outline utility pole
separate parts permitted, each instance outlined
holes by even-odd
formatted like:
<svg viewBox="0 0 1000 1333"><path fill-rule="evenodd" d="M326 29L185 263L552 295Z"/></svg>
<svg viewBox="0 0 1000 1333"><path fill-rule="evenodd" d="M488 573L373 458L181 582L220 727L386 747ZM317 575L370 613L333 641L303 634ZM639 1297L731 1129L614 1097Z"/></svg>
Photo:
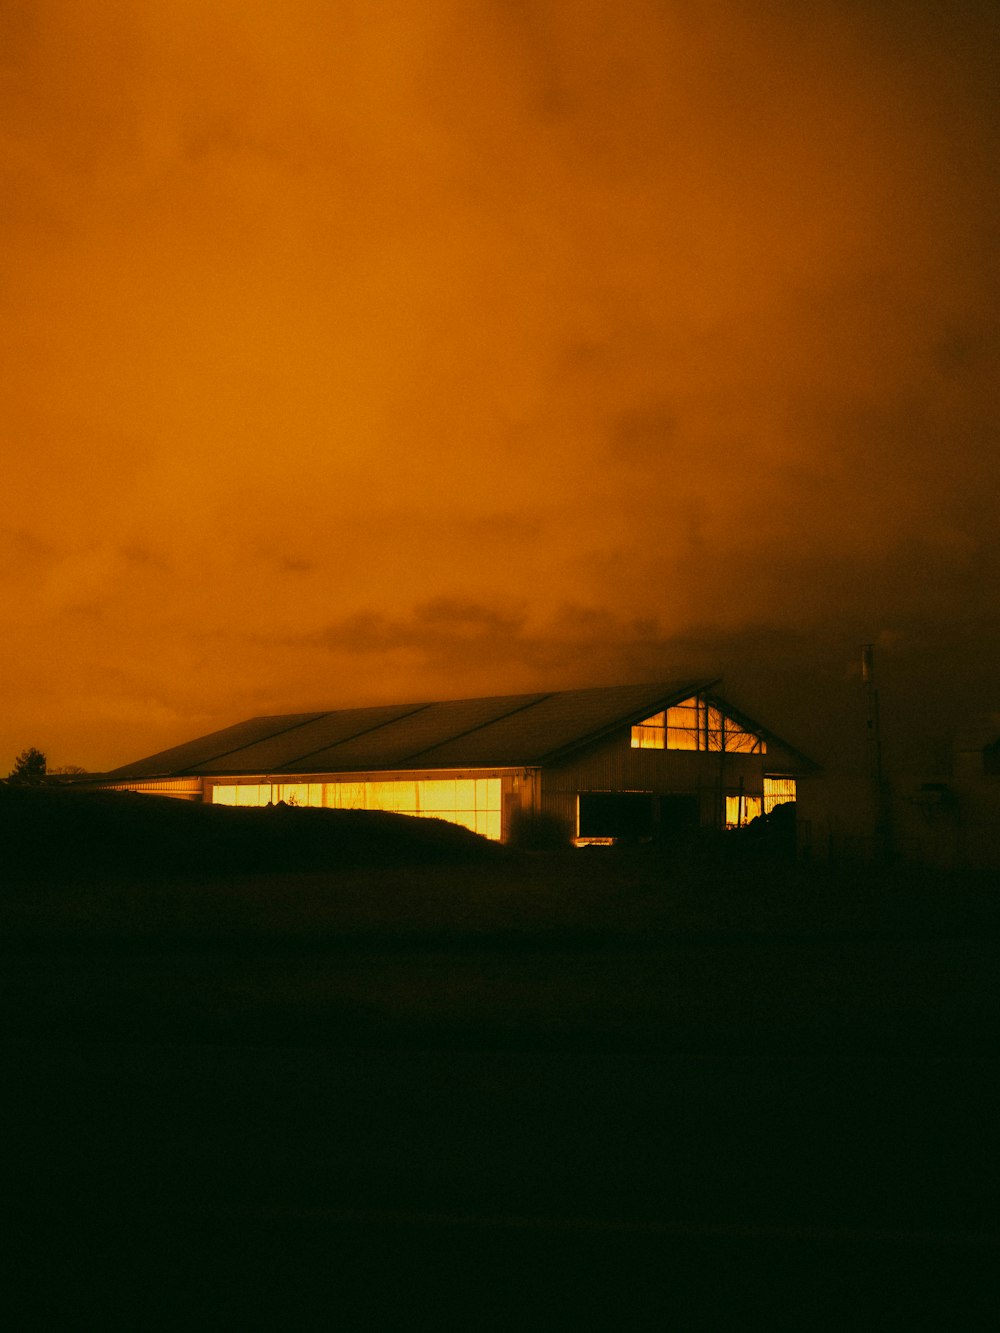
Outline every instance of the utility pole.
<svg viewBox="0 0 1000 1333"><path fill-rule="evenodd" d="M868 773L872 791L874 815L873 820L874 850L876 857L881 860L890 859L892 841L890 801L888 787L884 777L879 707L879 696L875 681L874 649L871 643L862 646L862 679L865 695L867 731L867 757Z"/></svg>
<svg viewBox="0 0 1000 1333"><path fill-rule="evenodd" d="M875 685L874 670L874 652L872 643L862 646L862 680L865 690L867 722L867 757L869 777L875 790L880 790L882 783L882 758L878 691Z"/></svg>

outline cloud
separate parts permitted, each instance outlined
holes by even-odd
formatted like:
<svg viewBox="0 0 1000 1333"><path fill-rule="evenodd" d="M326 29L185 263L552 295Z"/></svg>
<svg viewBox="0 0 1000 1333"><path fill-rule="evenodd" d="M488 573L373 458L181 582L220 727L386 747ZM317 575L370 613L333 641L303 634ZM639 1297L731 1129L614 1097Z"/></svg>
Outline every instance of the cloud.
<svg viewBox="0 0 1000 1333"><path fill-rule="evenodd" d="M501 611L497 608L454 597L438 597L416 607L408 618L394 618L375 610L353 614L325 627L313 638L321 647L347 654L378 655L404 650L442 661L460 662L471 654L475 657L506 644L516 641L525 623L524 613L516 610Z"/></svg>
<svg viewBox="0 0 1000 1333"><path fill-rule="evenodd" d="M933 644L935 624L985 622L995 597L997 326L995 5L902 4L672 3L590 0L248 4L152 0L140 7L51 0L3 9L0 397L4 425L6 558L0 565L0 612L29 639L2 664L16 704L3 741L16 753L55 718L94 750L61 756L92 767L106 761L109 728L73 729L80 716L140 716L147 697L153 730L261 702L278 709L329 696L331 655L343 695L497 691L592 672L645 672L690 640L762 652L768 626L808 675L816 667L807 642L835 647L900 623Z"/></svg>

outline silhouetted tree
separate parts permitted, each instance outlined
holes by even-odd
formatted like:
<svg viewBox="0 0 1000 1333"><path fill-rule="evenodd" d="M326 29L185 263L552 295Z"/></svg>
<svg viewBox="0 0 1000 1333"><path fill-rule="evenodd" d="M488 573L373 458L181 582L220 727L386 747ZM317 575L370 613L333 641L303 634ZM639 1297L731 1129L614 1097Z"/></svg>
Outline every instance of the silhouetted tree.
<svg viewBox="0 0 1000 1333"><path fill-rule="evenodd" d="M8 775L7 781L14 785L39 785L45 781L47 769L46 758L43 752L34 747L30 747L21 752L16 758L12 769Z"/></svg>

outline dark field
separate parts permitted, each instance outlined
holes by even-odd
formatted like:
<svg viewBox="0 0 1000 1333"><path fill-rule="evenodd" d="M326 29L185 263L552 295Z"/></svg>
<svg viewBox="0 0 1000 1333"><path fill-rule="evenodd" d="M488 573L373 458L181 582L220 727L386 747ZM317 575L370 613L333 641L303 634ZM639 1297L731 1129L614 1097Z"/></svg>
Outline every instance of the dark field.
<svg viewBox="0 0 1000 1333"><path fill-rule="evenodd" d="M23 869L2 896L5 1208L12 1326L165 1328L989 1328L997 1326L998 903L993 879L810 870L747 856L673 864L645 849L525 856L470 851L451 861L424 848L368 866L143 874L82 861L56 875Z"/></svg>

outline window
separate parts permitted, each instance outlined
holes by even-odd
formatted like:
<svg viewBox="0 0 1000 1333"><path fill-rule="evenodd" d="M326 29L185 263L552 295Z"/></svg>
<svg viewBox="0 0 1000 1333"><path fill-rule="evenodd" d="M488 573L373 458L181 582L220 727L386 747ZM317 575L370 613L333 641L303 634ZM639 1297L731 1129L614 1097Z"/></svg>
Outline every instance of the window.
<svg viewBox="0 0 1000 1333"><path fill-rule="evenodd" d="M648 748L661 749L665 748L665 715L662 711L646 719L641 723L632 727L632 748Z"/></svg>
<svg viewBox="0 0 1000 1333"><path fill-rule="evenodd" d="M762 814L762 798L758 795L727 795L725 821L727 828L742 827Z"/></svg>
<svg viewBox="0 0 1000 1333"><path fill-rule="evenodd" d="M219 802L219 791L227 791L231 798L221 803L243 806L260 806L268 804L271 799L271 784L240 784L229 788L216 789L214 796L215 801Z"/></svg>
<svg viewBox="0 0 1000 1333"><path fill-rule="evenodd" d="M631 727L631 748L641 748L738 753L766 753L766 744L761 736L746 729L703 696L699 694L656 714Z"/></svg>
<svg viewBox="0 0 1000 1333"><path fill-rule="evenodd" d="M737 723L728 717L724 717L724 749L728 752L753 753L763 753L767 750L763 739L752 733L745 730Z"/></svg>
<svg viewBox="0 0 1000 1333"><path fill-rule="evenodd" d="M272 785L274 803L282 801L289 805L302 806L321 806L323 802L322 797L323 791L321 783L281 783Z"/></svg>
<svg viewBox="0 0 1000 1333"><path fill-rule="evenodd" d="M667 710L667 749L698 750L708 747L704 743L704 702L697 698L692 698Z"/></svg>
<svg viewBox="0 0 1000 1333"><path fill-rule="evenodd" d="M414 816L439 818L456 823L493 840L501 839L501 780L497 778L366 781L321 783L292 783L217 785L212 790L212 803L243 806L262 806L280 801L297 805L322 806L329 808L382 810Z"/></svg>
<svg viewBox="0 0 1000 1333"><path fill-rule="evenodd" d="M501 779L456 779L452 778L351 783L325 783L326 805L331 808L356 808L388 810L413 816L438 818L453 822L494 840L501 838Z"/></svg>
<svg viewBox="0 0 1000 1333"><path fill-rule="evenodd" d="M765 776L763 785L764 797L764 814L770 814L777 805L796 801L796 783L794 778L777 778Z"/></svg>

